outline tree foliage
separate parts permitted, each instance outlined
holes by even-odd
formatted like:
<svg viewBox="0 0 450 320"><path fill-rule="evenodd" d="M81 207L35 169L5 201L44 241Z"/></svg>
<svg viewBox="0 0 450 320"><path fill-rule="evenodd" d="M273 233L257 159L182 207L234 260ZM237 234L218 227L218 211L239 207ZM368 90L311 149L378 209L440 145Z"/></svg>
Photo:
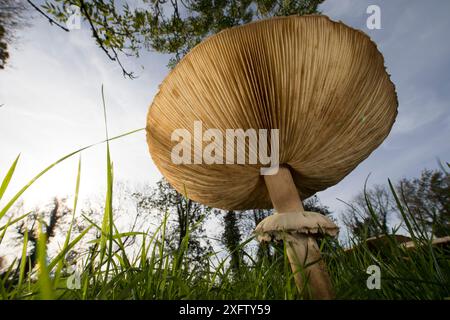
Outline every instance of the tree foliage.
<svg viewBox="0 0 450 320"><path fill-rule="evenodd" d="M8 60L10 56L10 46L15 39L15 34L17 30L21 27L26 24L24 18L25 7L23 2L14 0L1 0L0 3L0 69L4 69Z"/></svg>
<svg viewBox="0 0 450 320"><path fill-rule="evenodd" d="M450 175L444 171L424 169L419 178L407 179L402 179L398 184L398 192L401 196L401 200L418 222L418 226L424 226L425 230L418 230L416 231L429 232L438 237L446 236L450 235Z"/></svg>
<svg viewBox="0 0 450 320"><path fill-rule="evenodd" d="M298 15L317 13L317 6L325 0L176 0L143 0L141 6L132 6L126 1L119 2L112 0L47 0L43 8L50 16L61 23L65 23L73 13L67 9L72 5L77 6L83 19L91 29L93 37L98 45L110 59L120 64L125 75L130 77L134 75L125 69L120 60L120 55L134 56L138 57L142 49L154 51L171 55L169 66L173 66L192 48L206 37L227 28L247 23L256 20L273 16Z"/></svg>
<svg viewBox="0 0 450 320"><path fill-rule="evenodd" d="M26 262L24 272L25 276L29 274L34 269L37 264L37 247L39 232L38 233L39 220L42 224L42 228L41 232L45 235L46 242L46 246L49 246L50 242L54 239L58 231L62 226L64 217L71 214L71 210L67 205L65 199L55 197L48 206L41 208L35 208L32 213L28 216L26 221L20 222L16 227L16 240L19 244L23 243L26 238L28 242L27 245L28 249L25 259ZM19 260L14 274L13 275L14 280L18 280L19 268L21 261Z"/></svg>
<svg viewBox="0 0 450 320"><path fill-rule="evenodd" d="M237 273L241 266L243 262L242 251L239 246L241 242L241 233L239 227L239 220L238 213L232 210L230 210L223 213L224 229L221 239L223 244L226 248L230 254L230 266L235 273Z"/></svg>
<svg viewBox="0 0 450 320"><path fill-rule="evenodd" d="M359 238L373 237L378 235L390 233L388 226L388 221L393 213L395 212L395 201L387 186L383 185L376 185L371 188L361 192L349 203L344 215L344 224L350 229L351 233ZM369 210L368 201L373 211Z"/></svg>
<svg viewBox="0 0 450 320"><path fill-rule="evenodd" d="M419 178L403 178L394 185L394 190L402 207L408 213L407 218L411 225L416 227L416 232L430 234L437 237L450 235L450 175L444 170L434 170L424 169ZM371 237L394 232L389 227L389 223L393 218L405 219L399 213L398 205L392 191L387 185L377 185L360 193L349 203L344 215L344 222L352 234L360 238Z"/></svg>
<svg viewBox="0 0 450 320"><path fill-rule="evenodd" d="M179 251L181 247L183 239L189 234L188 248L187 253L189 259L194 263L201 264L203 256L213 251L209 241L205 235L204 219L212 209L206 206L202 205L187 198L173 189L167 181L163 178L157 183L156 187L152 188L149 193L134 192L133 197L137 200L138 206L150 213L154 213L161 217L165 214L169 214L169 219L173 222L170 227L170 233L166 235L167 243L172 250Z"/></svg>

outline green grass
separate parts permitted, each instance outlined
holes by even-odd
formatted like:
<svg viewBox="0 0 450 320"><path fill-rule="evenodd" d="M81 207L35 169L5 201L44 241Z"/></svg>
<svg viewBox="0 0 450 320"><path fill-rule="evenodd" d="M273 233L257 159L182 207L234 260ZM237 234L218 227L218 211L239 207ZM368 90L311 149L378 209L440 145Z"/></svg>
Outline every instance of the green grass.
<svg viewBox="0 0 450 320"><path fill-rule="evenodd" d="M375 252L363 244L356 250L345 253L339 245L328 257L328 263L337 297L343 299L442 299L450 297L450 253L448 248L446 250L431 246L430 241L425 239L415 239L420 245L416 250L406 249L397 243L394 237L390 236L390 241ZM381 273L381 285L380 290L369 290L366 286L366 281L369 276L366 272L369 265L376 265L380 267Z"/></svg>

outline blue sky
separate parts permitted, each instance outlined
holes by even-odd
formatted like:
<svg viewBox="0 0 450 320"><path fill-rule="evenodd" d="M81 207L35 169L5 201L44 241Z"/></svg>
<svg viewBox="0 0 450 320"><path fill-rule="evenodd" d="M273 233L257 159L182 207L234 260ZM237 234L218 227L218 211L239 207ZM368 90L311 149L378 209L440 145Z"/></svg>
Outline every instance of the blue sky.
<svg viewBox="0 0 450 320"><path fill-rule="evenodd" d="M110 136L145 126L147 110L160 83L168 73L168 56L148 52L139 59L123 60L128 69L134 70L139 77L135 80L124 79L118 66L107 59L91 38L88 26L83 24L81 29L66 33L51 25L36 14L30 22L31 26L19 31L19 40L13 47L8 68L0 73L0 116L0 176L4 175L17 154L21 153L21 159L9 192L4 198L8 198L40 170L61 156L85 145L102 140L104 136L103 115L100 90L102 83L105 88ZM320 200L337 213L344 207L336 198L349 200L361 190L367 175L371 173L369 184L386 183L388 177L394 180L404 177L418 176L423 168L437 168L437 158L450 162L450 43L448 33L450 29L450 2L445 0L421 1L417 0L373 1L349 0L327 0L321 7L322 13L369 34L385 57L385 63L395 85L399 99L399 113L391 133L384 143L339 184L319 194ZM114 163L115 179L140 184L154 184L161 176L149 157L144 131L111 143L111 150ZM28 208L45 201L56 195L64 196L73 194L78 158L72 158L53 169L33 186L24 196ZM81 198L86 199L94 195L105 194L105 148L101 145L82 154ZM381 7L381 30L368 30L366 26L366 9L371 3Z"/></svg>

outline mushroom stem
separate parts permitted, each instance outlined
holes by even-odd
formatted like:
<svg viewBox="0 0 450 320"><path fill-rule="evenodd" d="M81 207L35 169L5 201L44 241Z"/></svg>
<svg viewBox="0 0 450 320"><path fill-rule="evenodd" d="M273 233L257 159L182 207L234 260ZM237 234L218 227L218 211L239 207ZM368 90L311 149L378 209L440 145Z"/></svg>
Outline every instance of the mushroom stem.
<svg viewBox="0 0 450 320"><path fill-rule="evenodd" d="M304 287L307 280L311 291L305 291L307 298L318 299L333 299L334 297L331 281L324 262L321 258L320 251L314 236L300 233L289 233L285 238L287 253L294 275L297 287L300 291L306 289ZM289 169L285 167L280 167L278 173L274 175L265 175L264 177L267 188L275 210L280 213L301 214L304 210L301 200Z"/></svg>

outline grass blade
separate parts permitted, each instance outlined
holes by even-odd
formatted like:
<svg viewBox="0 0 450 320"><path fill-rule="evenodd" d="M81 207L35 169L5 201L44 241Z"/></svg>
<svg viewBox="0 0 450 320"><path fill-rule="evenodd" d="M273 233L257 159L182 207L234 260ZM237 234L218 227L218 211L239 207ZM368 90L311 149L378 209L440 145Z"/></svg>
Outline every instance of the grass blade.
<svg viewBox="0 0 450 320"><path fill-rule="evenodd" d="M25 269L27 261L27 255L28 235L28 230L26 227L25 229L23 241L23 245L21 258L20 263L18 288L20 288L23 281L24 276L25 272Z"/></svg>
<svg viewBox="0 0 450 320"><path fill-rule="evenodd" d="M37 251L38 265L38 281L40 293L40 298L44 300L51 300L54 298L53 293L53 288L52 283L48 269L47 264L47 256L46 252L47 240L47 236L42 230L42 222L39 218L38 233Z"/></svg>
<svg viewBox="0 0 450 320"><path fill-rule="evenodd" d="M11 166L3 180L1 185L0 186L0 200L1 200L10 182L15 170L17 164L20 156L20 154L19 154Z"/></svg>
<svg viewBox="0 0 450 320"><path fill-rule="evenodd" d="M62 252L69 252L66 249L69 245L72 230L75 219L75 216L77 207L79 191L81 172L81 155L79 158L77 176L76 180L75 189L74 203L73 208L72 217L67 233L63 247ZM57 283L59 278L59 275L63 267L63 259L59 259L58 267L55 273L55 283Z"/></svg>

